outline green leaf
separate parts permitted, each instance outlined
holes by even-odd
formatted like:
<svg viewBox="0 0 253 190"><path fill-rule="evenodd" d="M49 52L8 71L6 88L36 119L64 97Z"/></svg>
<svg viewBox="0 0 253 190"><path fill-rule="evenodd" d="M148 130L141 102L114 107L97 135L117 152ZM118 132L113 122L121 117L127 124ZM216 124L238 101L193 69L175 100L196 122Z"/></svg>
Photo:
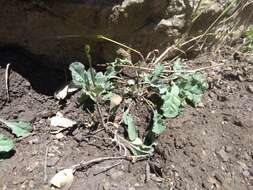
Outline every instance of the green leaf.
<svg viewBox="0 0 253 190"><path fill-rule="evenodd" d="M28 122L20 121L10 121L0 120L1 121L9 128L11 129L13 134L14 134L18 137L23 137L27 136L30 132L28 131L32 129L32 125Z"/></svg>
<svg viewBox="0 0 253 190"><path fill-rule="evenodd" d="M166 127L162 119L162 115L160 115L156 110L154 113L153 119L153 123L152 132L159 135L160 134L164 132L166 128Z"/></svg>
<svg viewBox="0 0 253 190"><path fill-rule="evenodd" d="M131 140L129 141L134 141L138 136L137 130L136 130L133 118L132 119L131 113L130 115L128 111L126 112L124 112L123 119L124 123L128 126L127 130L129 139Z"/></svg>
<svg viewBox="0 0 253 190"><path fill-rule="evenodd" d="M150 154L148 155L153 155L154 151L154 150L153 146L147 146L143 144L141 145L136 146L136 145L130 143L130 148L132 153L137 156L138 155L145 155Z"/></svg>
<svg viewBox="0 0 253 190"><path fill-rule="evenodd" d="M81 88L82 87L88 82L87 74L85 68L83 64L79 62L76 62L72 63L69 67L69 69L71 72L73 83L77 86Z"/></svg>
<svg viewBox="0 0 253 190"><path fill-rule="evenodd" d="M179 114L181 102L182 101L180 97L179 96L179 89L177 85L173 84L170 91L167 91L165 95L162 96L162 98L164 102L161 108L163 112L163 115L168 118L172 118L177 116Z"/></svg>
<svg viewBox="0 0 253 190"><path fill-rule="evenodd" d="M158 76L159 77L161 75L164 69L164 65L159 63L160 64L155 65L154 71L153 74L153 80L156 80Z"/></svg>
<svg viewBox="0 0 253 190"><path fill-rule="evenodd" d="M1 134L0 135L0 152L8 152L13 149L14 145L13 141L9 138Z"/></svg>
<svg viewBox="0 0 253 190"><path fill-rule="evenodd" d="M176 60L173 65L173 71L178 71L182 70L182 61L180 58Z"/></svg>
<svg viewBox="0 0 253 190"><path fill-rule="evenodd" d="M207 84L204 79L201 73L197 72L197 73L188 74L184 75L179 79L174 82L179 86L180 90L180 97L189 101L195 105L201 102L201 99L204 92L207 88Z"/></svg>

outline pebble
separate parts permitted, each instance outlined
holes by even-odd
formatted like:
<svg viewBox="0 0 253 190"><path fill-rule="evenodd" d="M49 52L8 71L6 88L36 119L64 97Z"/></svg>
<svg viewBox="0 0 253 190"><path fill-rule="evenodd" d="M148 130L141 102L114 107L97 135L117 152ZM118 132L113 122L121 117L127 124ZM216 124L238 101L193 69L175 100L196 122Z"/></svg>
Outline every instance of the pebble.
<svg viewBox="0 0 253 190"><path fill-rule="evenodd" d="M250 174L249 171L245 170L247 171L243 171L243 176L245 177L249 177Z"/></svg>
<svg viewBox="0 0 253 190"><path fill-rule="evenodd" d="M252 185L253 187L253 178L250 178L249 181L250 185Z"/></svg>
<svg viewBox="0 0 253 190"><path fill-rule="evenodd" d="M40 139L37 137L29 141L29 144L39 144L40 143Z"/></svg>
<svg viewBox="0 0 253 190"><path fill-rule="evenodd" d="M58 163L59 159L59 157L53 157L49 159L48 158L47 165L48 167L52 167L56 165Z"/></svg>
<svg viewBox="0 0 253 190"><path fill-rule="evenodd" d="M229 155L223 150L225 149L222 149L217 152L215 153L219 156L220 156L221 159L225 162L227 162L229 159Z"/></svg>
<svg viewBox="0 0 253 190"><path fill-rule="evenodd" d="M202 187L206 189L207 190L211 190L212 188L212 184L206 181L205 180L202 184Z"/></svg>
<svg viewBox="0 0 253 190"><path fill-rule="evenodd" d="M247 88L250 93L253 93L253 86L251 85L250 84Z"/></svg>
<svg viewBox="0 0 253 190"><path fill-rule="evenodd" d="M29 122L33 122L36 118L36 116L34 112L32 111L24 111L26 112L22 112L19 117L20 117L21 120Z"/></svg>
<svg viewBox="0 0 253 190"><path fill-rule="evenodd" d="M221 174L217 173L216 172L215 176L214 176L217 181L222 185L223 185L224 179L224 178Z"/></svg>
<svg viewBox="0 0 253 190"><path fill-rule="evenodd" d="M246 152L243 153L243 157L245 160L249 160L250 158L249 154Z"/></svg>
<svg viewBox="0 0 253 190"><path fill-rule="evenodd" d="M40 118L48 118L54 115L55 114L51 111L45 110L43 111L42 111L36 115Z"/></svg>
<svg viewBox="0 0 253 190"><path fill-rule="evenodd" d="M64 136L64 134L62 133L57 133L55 136L56 139L62 139Z"/></svg>
<svg viewBox="0 0 253 190"><path fill-rule="evenodd" d="M24 87L29 88L31 87L31 83L28 81L27 80L24 84Z"/></svg>
<svg viewBox="0 0 253 190"><path fill-rule="evenodd" d="M103 186L103 190L110 190L110 183L108 182L104 182Z"/></svg>
<svg viewBox="0 0 253 190"><path fill-rule="evenodd" d="M233 147L231 146L226 146L225 149L226 152L229 153L233 150Z"/></svg>
<svg viewBox="0 0 253 190"><path fill-rule="evenodd" d="M248 168L250 169L248 170L250 175L253 177L253 167L250 167L252 168Z"/></svg>
<svg viewBox="0 0 253 190"><path fill-rule="evenodd" d="M133 187L131 187L127 190L137 190Z"/></svg>

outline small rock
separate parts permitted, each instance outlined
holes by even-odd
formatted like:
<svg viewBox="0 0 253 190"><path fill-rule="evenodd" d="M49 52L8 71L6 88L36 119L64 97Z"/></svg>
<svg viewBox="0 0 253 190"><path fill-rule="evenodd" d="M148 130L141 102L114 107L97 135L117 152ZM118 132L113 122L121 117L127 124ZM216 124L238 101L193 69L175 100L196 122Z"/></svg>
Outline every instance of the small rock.
<svg viewBox="0 0 253 190"><path fill-rule="evenodd" d="M224 179L224 178L221 174L217 173L216 172L215 176L214 176L217 181L222 185L223 185Z"/></svg>
<svg viewBox="0 0 253 190"><path fill-rule="evenodd" d="M48 118L54 115L55 114L51 111L45 110L37 114L37 117L42 118Z"/></svg>
<svg viewBox="0 0 253 190"><path fill-rule="evenodd" d="M133 187L131 187L127 190L137 190Z"/></svg>
<svg viewBox="0 0 253 190"><path fill-rule="evenodd" d="M84 140L84 138L82 134L81 133L77 133L74 137L75 140L79 142L82 142L80 141Z"/></svg>
<svg viewBox="0 0 253 190"><path fill-rule="evenodd" d="M220 156L221 159L225 162L227 162L229 160L229 156L228 155L224 150L225 149L221 149L221 150L215 153L219 156Z"/></svg>
<svg viewBox="0 0 253 190"><path fill-rule="evenodd" d="M243 157L245 160L249 160L250 158L249 154L246 152L244 152Z"/></svg>
<svg viewBox="0 0 253 190"><path fill-rule="evenodd" d="M110 186L111 186L109 182L104 182L103 186L103 190L110 190Z"/></svg>
<svg viewBox="0 0 253 190"><path fill-rule="evenodd" d="M28 81L27 80L24 84L24 87L29 88L31 87L31 83Z"/></svg>
<svg viewBox="0 0 253 190"><path fill-rule="evenodd" d="M250 174L249 171L245 170L247 171L243 171L243 176L245 177L249 177Z"/></svg>
<svg viewBox="0 0 253 190"><path fill-rule="evenodd" d="M32 111L24 111L26 112L22 112L19 117L20 117L21 120L29 122L33 122L36 118L36 116L34 112Z"/></svg>
<svg viewBox="0 0 253 190"><path fill-rule="evenodd" d="M212 184L206 181L205 180L202 184L202 187L207 190L211 190L212 188Z"/></svg>
<svg viewBox="0 0 253 190"><path fill-rule="evenodd" d="M250 93L253 93L253 86L251 85L250 84L247 88Z"/></svg>
<svg viewBox="0 0 253 190"><path fill-rule="evenodd" d="M62 139L64 137L63 133L57 133L55 136L56 139Z"/></svg>
<svg viewBox="0 0 253 190"><path fill-rule="evenodd" d="M231 146L226 146L225 149L226 152L229 153L233 150L233 147Z"/></svg>
<svg viewBox="0 0 253 190"><path fill-rule="evenodd" d="M238 78L240 82L244 82L245 80L245 78L241 75L239 75Z"/></svg>
<svg viewBox="0 0 253 190"><path fill-rule="evenodd" d="M249 181L250 185L252 185L253 187L253 178L250 178Z"/></svg>
<svg viewBox="0 0 253 190"><path fill-rule="evenodd" d="M56 165L58 163L59 159L59 157L53 157L49 159L48 160L47 165L48 167L52 167Z"/></svg>
<svg viewBox="0 0 253 190"><path fill-rule="evenodd" d="M29 144L39 144L40 143L40 139L37 137L29 141Z"/></svg>
<svg viewBox="0 0 253 190"><path fill-rule="evenodd" d="M253 167L250 167L252 168L248 168L250 169L248 170L250 175L253 177Z"/></svg>
<svg viewBox="0 0 253 190"><path fill-rule="evenodd" d="M243 127L244 125L240 118L238 118L237 116L233 118L233 124L239 127Z"/></svg>

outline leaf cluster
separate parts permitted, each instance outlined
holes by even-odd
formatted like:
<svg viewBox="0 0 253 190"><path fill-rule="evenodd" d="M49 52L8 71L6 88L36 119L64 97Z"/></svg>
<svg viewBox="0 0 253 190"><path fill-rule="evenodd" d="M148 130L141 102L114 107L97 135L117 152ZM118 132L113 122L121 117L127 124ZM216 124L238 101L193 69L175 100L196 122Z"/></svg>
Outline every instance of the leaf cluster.
<svg viewBox="0 0 253 190"><path fill-rule="evenodd" d="M138 78L135 79L131 78L123 78L120 74L121 70L121 66L126 65L132 66L133 64L127 60L117 59L107 66L106 72L97 72L90 67L87 71L81 63L76 62L71 64L70 67L73 82L77 87L81 88L83 94L91 99L95 102L99 101L98 96L100 96L104 99L110 99L115 89L118 85L117 80L114 79L120 79L121 81L125 81L122 89L123 99L127 106L133 100L138 101L140 97L144 98L149 104L153 113L152 124L148 129L145 137L142 140L139 136L137 127L135 125L134 119L131 113L129 113L129 109L124 112L122 120L125 125L131 150L133 154L152 154L154 151L154 145L156 145L156 137L164 132L166 128L164 121L165 118L173 118L179 115L184 104L189 103L195 106L196 105L201 102L201 98L204 91L207 87L207 85L200 72L186 73L182 72L182 62L179 58L174 64L173 67L174 73L168 76L164 75L165 68L163 64L156 64L152 72L148 72L145 70L138 73ZM148 100L148 95L155 93L162 102L159 106L155 101ZM111 109L114 115L118 109Z"/></svg>
<svg viewBox="0 0 253 190"><path fill-rule="evenodd" d="M4 124L7 129L10 129L13 134L17 137L24 137L30 134L29 133L29 132L32 128L31 124L27 122L21 121L8 121L1 119L0 118L0 122ZM0 153L4 152L8 152L13 149L14 145L14 143L12 139L2 134L0 134Z"/></svg>

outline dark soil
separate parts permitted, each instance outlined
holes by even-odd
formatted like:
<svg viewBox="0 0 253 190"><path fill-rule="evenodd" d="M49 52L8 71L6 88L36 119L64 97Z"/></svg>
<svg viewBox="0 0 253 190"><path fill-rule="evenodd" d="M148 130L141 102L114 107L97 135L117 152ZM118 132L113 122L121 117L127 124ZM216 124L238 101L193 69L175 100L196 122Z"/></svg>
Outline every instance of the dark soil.
<svg viewBox="0 0 253 190"><path fill-rule="evenodd" d="M147 161L132 163L126 161L110 170L103 172L105 167L113 165L116 161L109 161L98 164L86 170L75 172L75 181L70 189L77 190L125 190L156 189L199 190L204 189L209 190L213 189L232 190L248 190L253 189L253 99L253 68L250 64L234 61L232 55L219 58L205 54L192 61L187 62L195 67L207 64L211 60L217 62L224 61L228 64L239 67L225 67L209 70L206 74L210 87L204 96L203 106L194 108L187 105L176 119L167 120L167 131L159 137L159 143L154 157L150 159L151 179L146 179ZM0 189L6 190L23 189L49 189L47 185L48 180L58 171L78 163L82 160L90 160L98 157L119 155L117 149L105 140L106 134L103 130L95 135L89 135L90 131L94 130L92 123L94 116L77 107L75 102L78 94L61 103L54 99L53 93L69 79L64 72L47 68L25 54L13 51L1 51L0 56L0 117L6 119L20 119L32 122L34 130L32 135L17 142L14 150L11 154L6 155L7 159L0 161ZM62 112L65 116L83 124L71 130L63 132L64 137L60 138L50 132L49 118L58 111ZM138 105L136 109L135 119L137 119L138 125L147 124L149 115L146 108ZM11 63L9 80L10 84L10 102L6 101L5 76L5 68L7 62ZM45 156L48 149L46 171L45 170ZM6 134L6 131L0 130Z"/></svg>

